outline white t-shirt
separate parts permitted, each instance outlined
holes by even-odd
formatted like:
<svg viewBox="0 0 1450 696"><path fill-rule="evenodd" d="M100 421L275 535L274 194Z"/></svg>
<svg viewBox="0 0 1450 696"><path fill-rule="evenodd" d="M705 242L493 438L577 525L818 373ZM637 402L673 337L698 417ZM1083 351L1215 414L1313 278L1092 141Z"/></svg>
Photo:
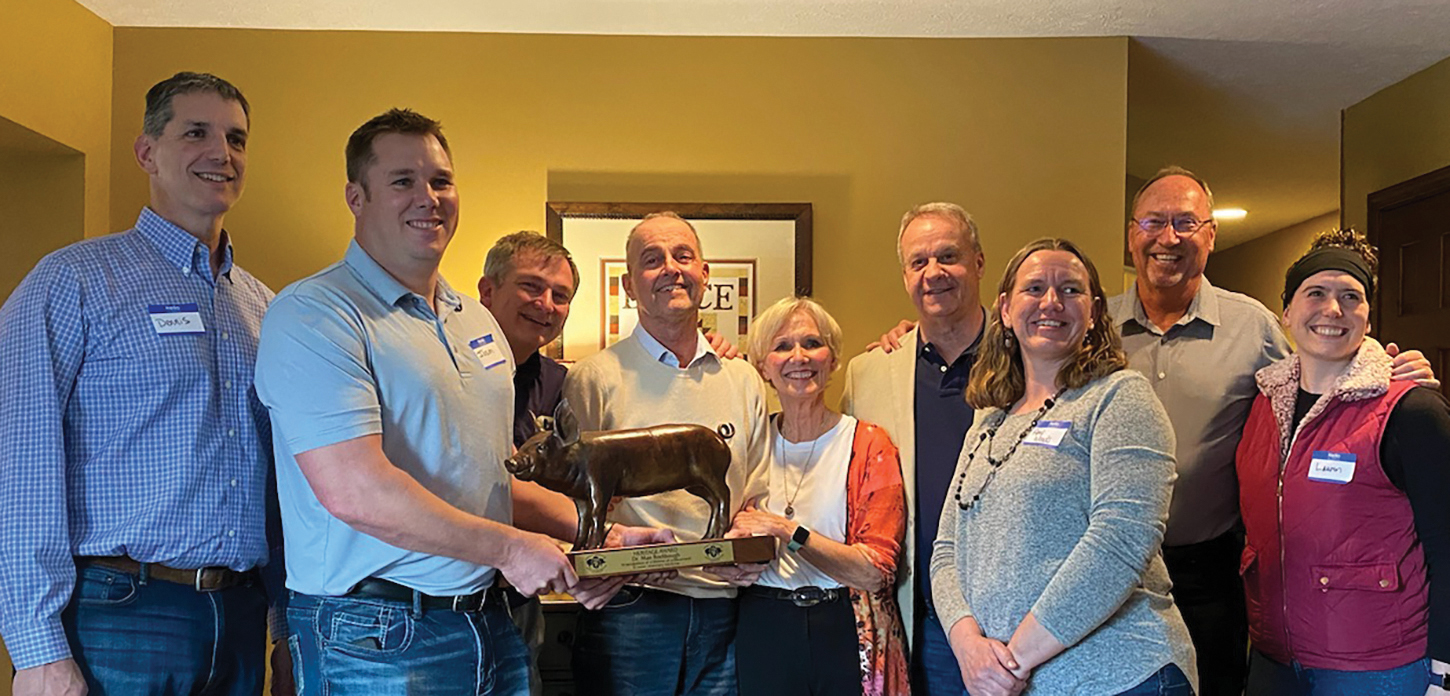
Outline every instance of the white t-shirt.
<svg viewBox="0 0 1450 696"><path fill-rule="evenodd" d="M768 492L757 504L760 509L783 516L788 505L794 509L792 520L808 528L813 535L844 543L846 536L847 512L847 477L857 420L844 414L835 426L815 440L796 443L789 442L780 435L776 418L771 420L768 479ZM784 589L796 589L807 585L826 588L841 587L841 583L794 553L783 548L757 581L760 585Z"/></svg>

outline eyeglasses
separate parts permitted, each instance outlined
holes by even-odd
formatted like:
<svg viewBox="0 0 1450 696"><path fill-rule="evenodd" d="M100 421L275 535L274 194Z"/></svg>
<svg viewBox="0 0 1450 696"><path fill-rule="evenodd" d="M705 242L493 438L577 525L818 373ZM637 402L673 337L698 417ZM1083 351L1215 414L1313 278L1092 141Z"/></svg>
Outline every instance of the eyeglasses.
<svg viewBox="0 0 1450 696"><path fill-rule="evenodd" d="M1150 217L1132 220L1146 235L1155 236L1160 234L1167 228L1171 227L1177 236L1182 237L1192 236L1206 225L1213 222L1212 218L1200 220L1193 216L1183 216L1170 219L1159 217Z"/></svg>

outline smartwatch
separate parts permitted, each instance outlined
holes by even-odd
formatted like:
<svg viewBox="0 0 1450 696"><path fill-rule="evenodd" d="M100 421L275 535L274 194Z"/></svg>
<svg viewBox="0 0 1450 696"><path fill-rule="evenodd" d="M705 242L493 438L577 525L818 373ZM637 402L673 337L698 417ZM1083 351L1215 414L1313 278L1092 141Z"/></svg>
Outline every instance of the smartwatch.
<svg viewBox="0 0 1450 696"><path fill-rule="evenodd" d="M803 525L798 525L790 540L787 544L787 549L791 552L796 552L806 544L811 534L810 530Z"/></svg>

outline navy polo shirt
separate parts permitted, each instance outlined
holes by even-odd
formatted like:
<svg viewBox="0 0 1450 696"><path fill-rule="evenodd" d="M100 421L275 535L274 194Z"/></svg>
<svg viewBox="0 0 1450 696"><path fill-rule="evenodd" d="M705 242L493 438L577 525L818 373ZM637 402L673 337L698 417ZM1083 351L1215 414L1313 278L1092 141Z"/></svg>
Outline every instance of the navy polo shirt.
<svg viewBox="0 0 1450 696"><path fill-rule="evenodd" d="M941 515L965 436L972 424L974 409L965 402L964 394L983 332L979 332L977 340L949 365L933 345L923 339L919 343L915 372L914 407L915 429L915 513L916 518L915 559L918 595L929 607L931 603L930 562Z"/></svg>
<svg viewBox="0 0 1450 696"><path fill-rule="evenodd" d="M567 371L566 367L536 351L519 366L514 376L515 398L513 441L518 448L537 431L534 416L553 416L556 408L562 399L563 385Z"/></svg>

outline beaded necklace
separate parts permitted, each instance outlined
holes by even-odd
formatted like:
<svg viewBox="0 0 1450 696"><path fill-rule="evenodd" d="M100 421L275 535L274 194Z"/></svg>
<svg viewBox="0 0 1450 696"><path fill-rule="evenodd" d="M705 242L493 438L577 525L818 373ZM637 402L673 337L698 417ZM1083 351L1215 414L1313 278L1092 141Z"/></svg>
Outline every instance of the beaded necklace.
<svg viewBox="0 0 1450 696"><path fill-rule="evenodd" d="M1003 411L1000 420L982 433L968 456L968 460L960 474L955 499L960 510L965 511L969 510L979 502L984 492L1002 466L1008 461L1025 439L1038 425L1041 420L1056 403L1064 391L1060 389L1054 396L1046 399L1031 421L1019 434L1008 451L999 459L993 458L991 454L993 440L998 430L1007 418L1007 412ZM986 460L991 468L978 489L969 499L964 501L962 496L966 475L972 464L978 451L985 442L987 447Z"/></svg>

